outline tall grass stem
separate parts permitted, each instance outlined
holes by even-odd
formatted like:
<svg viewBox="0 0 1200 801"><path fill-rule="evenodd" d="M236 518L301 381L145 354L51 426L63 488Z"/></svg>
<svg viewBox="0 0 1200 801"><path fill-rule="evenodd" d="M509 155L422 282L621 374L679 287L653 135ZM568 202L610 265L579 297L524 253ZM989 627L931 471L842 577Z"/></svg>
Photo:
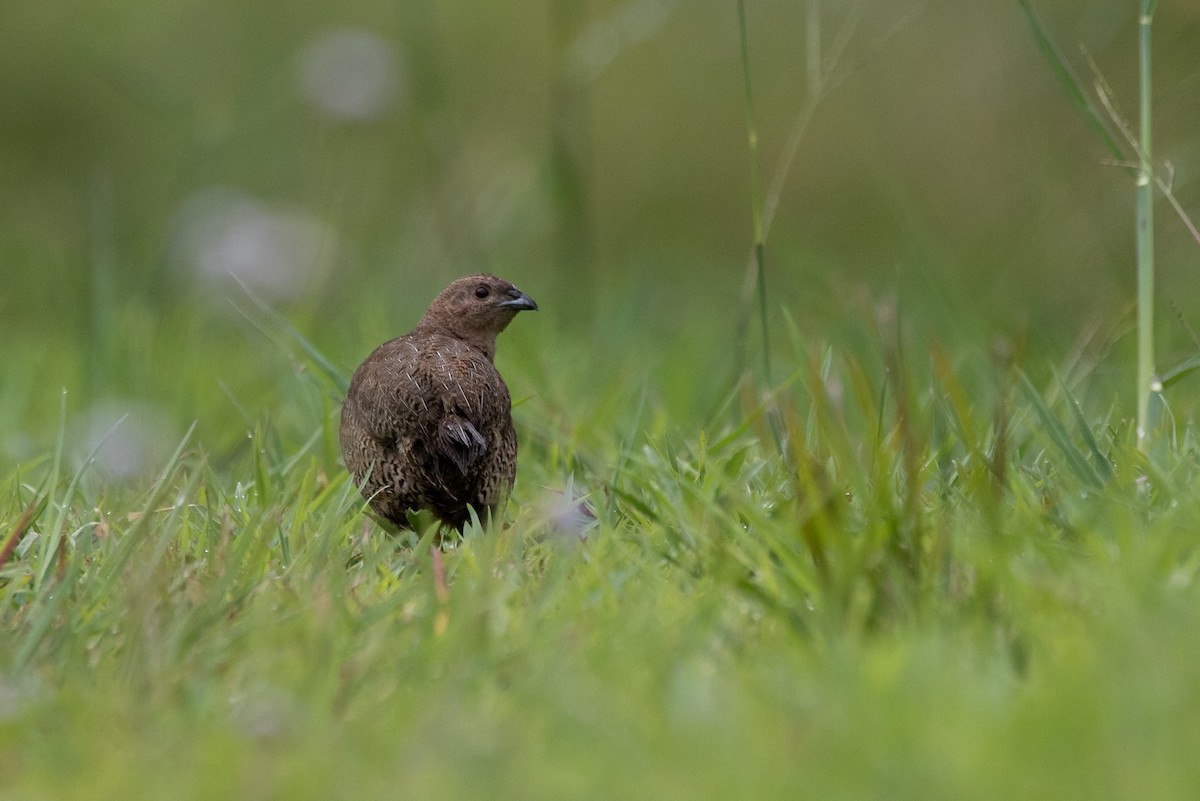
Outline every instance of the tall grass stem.
<svg viewBox="0 0 1200 801"><path fill-rule="evenodd" d="M750 186L755 257L762 344L763 379L767 386L771 386L770 348L769 343L766 297L764 229L758 170L758 137L753 104L750 67L748 38L744 0L738 0L738 15L741 46L749 156Z"/></svg>
<svg viewBox="0 0 1200 801"><path fill-rule="evenodd" d="M1149 403L1154 381L1154 263L1153 240L1153 168L1152 163L1151 28L1156 0L1142 0L1139 21L1140 127L1140 155L1136 186L1137 319L1138 338L1137 375L1137 445L1144 451L1147 447Z"/></svg>

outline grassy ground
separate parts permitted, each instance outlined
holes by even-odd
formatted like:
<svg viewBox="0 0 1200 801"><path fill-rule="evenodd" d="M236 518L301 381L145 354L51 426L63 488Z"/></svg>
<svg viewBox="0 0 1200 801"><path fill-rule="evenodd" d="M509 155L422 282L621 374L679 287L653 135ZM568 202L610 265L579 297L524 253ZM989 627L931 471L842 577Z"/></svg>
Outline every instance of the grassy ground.
<svg viewBox="0 0 1200 801"><path fill-rule="evenodd" d="M1138 454L1128 421L1109 410L1081 409L1072 399L1103 371L1085 364L1038 388L1012 363L884 332L859 348L793 344L774 355L789 379L767 401L747 382L725 399L697 380L695 393L714 400L705 423L662 363L638 368L617 358L580 371L572 342L550 350L535 326L555 326L553 312L519 320L501 343L500 362L512 385L523 452L517 491L503 531L472 531L445 555L448 591L442 598L430 571L430 541L388 537L367 518L335 455L336 386L275 321L252 312L280 347L248 327L234 337L259 355L263 400L239 426L230 397L212 390L238 375L210 346L185 337L170 342L163 384L202 374L210 388L201 424L142 476L123 479L82 464L72 438L10 468L0 491L0 530L13 547L0 574L0 794L9 799L125 797L720 798L1179 798L1197 784L1200 648L1195 525L1200 516L1200 471L1193 434L1164 425L1150 458ZM708 343L677 339L667 352L695 366ZM248 445L215 446L225 426L249 434ZM576 494L585 494L597 520L578 516Z"/></svg>
<svg viewBox="0 0 1200 801"><path fill-rule="evenodd" d="M156 4L66 4L49 15L29 4L4 27L0 178L0 801L114 798L1180 799L1200 786L1200 462L1193 374L1152 398L1149 448L1136 447L1129 175L1096 165L1106 154L1063 96L1019 7L899 3L886 14L776 1L746 8L764 192L785 172L765 259L771 380L763 378L757 298L742 297L750 224L739 39L732 4L601 3L589 18L570 3L378 5L169 0ZM497 361L512 390L521 454L516 491L499 531L472 530L444 551L445 581L434 575L431 534L389 536L372 521L339 462L336 423L344 378L377 342L405 331L448 277L482 267L504 274L540 302L502 335ZM1179 202L1194 207L1194 12L1165 3L1157 112ZM400 85L374 117L332 118L312 98L313 52L346 26ZM1195 351L1194 240L1160 222L1158 358L1186 365ZM1054 37L1085 40L1121 98L1131 98L1133 11L1065 1L1045 10ZM777 170L797 121L802 76L824 94L790 173ZM224 278L229 271L272 300L261 304Z"/></svg>

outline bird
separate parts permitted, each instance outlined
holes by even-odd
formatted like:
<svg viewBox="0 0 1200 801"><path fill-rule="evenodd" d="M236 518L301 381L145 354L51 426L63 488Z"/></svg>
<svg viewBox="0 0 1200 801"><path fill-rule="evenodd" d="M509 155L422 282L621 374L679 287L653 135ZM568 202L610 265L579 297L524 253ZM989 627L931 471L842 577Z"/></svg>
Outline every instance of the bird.
<svg viewBox="0 0 1200 801"><path fill-rule="evenodd" d="M488 273L460 277L438 294L412 331L378 346L358 367L350 382L341 412L340 441L344 463L374 512L400 529L410 528L409 513L427 509L443 525L461 532L473 511L483 523L497 517L513 488L517 461L517 441L511 415L511 397L507 386L494 364L497 337L520 311L537 311L536 301L509 282Z"/></svg>

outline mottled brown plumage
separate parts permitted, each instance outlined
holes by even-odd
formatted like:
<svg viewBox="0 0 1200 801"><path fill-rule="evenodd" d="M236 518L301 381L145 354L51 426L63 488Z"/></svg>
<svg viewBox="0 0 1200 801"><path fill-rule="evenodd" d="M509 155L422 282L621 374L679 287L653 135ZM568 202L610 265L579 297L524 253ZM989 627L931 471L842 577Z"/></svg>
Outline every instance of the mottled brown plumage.
<svg viewBox="0 0 1200 801"><path fill-rule="evenodd" d="M515 478L517 447L508 388L493 364L496 338L520 310L537 310L536 302L508 282L489 274L460 277L439 294L413 331L378 347L355 371L342 410L340 435L344 462L376 512L398 526L407 527L407 512L427 508L442 522L460 530L469 519L472 506L482 519L492 515L506 502Z"/></svg>

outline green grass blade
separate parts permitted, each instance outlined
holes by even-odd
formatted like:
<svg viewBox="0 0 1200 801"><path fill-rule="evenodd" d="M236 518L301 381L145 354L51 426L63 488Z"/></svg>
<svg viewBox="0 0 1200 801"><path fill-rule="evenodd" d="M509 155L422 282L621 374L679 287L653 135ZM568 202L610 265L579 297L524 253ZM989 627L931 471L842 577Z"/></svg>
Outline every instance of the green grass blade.
<svg viewBox="0 0 1200 801"><path fill-rule="evenodd" d="M58 505L58 514L41 553L40 566L36 574L35 586L39 588L44 587L51 566L58 558L59 550L63 545L67 517L72 506L72 501L85 474L108 439L123 423L128 418L127 414L121 416L100 438L87 457L73 475L72 479Z"/></svg>
<svg viewBox="0 0 1200 801"><path fill-rule="evenodd" d="M1096 489L1102 488L1104 482L1094 468L1075 446L1064 426L1051 411L1040 394L1026 375L1022 371L1021 376L1022 387L1046 433L1066 460L1067 465L1080 481Z"/></svg>
<svg viewBox="0 0 1200 801"><path fill-rule="evenodd" d="M162 470L147 496L131 527L125 534L113 553L105 560L99 575L98 593L106 593L123 578L125 568L137 547L148 534L151 525L171 488L171 482L180 468L183 454L196 428L193 422Z"/></svg>
<svg viewBox="0 0 1200 801"><path fill-rule="evenodd" d="M1059 384L1080 434L1089 450L1099 478L1103 481L1111 479L1113 475L1113 468L1111 462L1101 449L1083 413L1081 406L1060 376L1056 376Z"/></svg>
<svg viewBox="0 0 1200 801"><path fill-rule="evenodd" d="M1169 388L1200 368L1200 355L1196 355L1185 360L1155 377L1152 383L1152 389L1157 386L1158 390Z"/></svg>
<svg viewBox="0 0 1200 801"><path fill-rule="evenodd" d="M316 367L332 385L340 401L349 385L349 375L335 364L281 314L238 279L238 283L247 298L261 314L261 319L236 304L233 305L251 324L273 342L282 347L285 341L289 341L299 348L310 363Z"/></svg>
<svg viewBox="0 0 1200 801"><path fill-rule="evenodd" d="M1032 5L1031 0L1018 0L1036 40L1039 49L1071 103L1116 160L1124 163L1125 157L1118 141L1097 109L1085 87L1048 32Z"/></svg>
<svg viewBox="0 0 1200 801"><path fill-rule="evenodd" d="M759 182L758 134L754 110L751 78L749 41L744 0L738 0L737 7L743 75L743 83L749 157L749 172L752 220L754 241L753 246L756 269L756 277L759 311L764 385L771 386L771 366L765 271L765 248L762 203Z"/></svg>
<svg viewBox="0 0 1200 801"><path fill-rule="evenodd" d="M1154 370L1154 276L1155 272L1154 249L1153 198L1154 189L1152 152L1151 29L1155 0L1142 0L1139 24L1140 145L1139 150L1140 157L1136 185L1137 318L1137 437L1139 447L1146 451L1148 444L1150 420L1149 400L1153 391Z"/></svg>

